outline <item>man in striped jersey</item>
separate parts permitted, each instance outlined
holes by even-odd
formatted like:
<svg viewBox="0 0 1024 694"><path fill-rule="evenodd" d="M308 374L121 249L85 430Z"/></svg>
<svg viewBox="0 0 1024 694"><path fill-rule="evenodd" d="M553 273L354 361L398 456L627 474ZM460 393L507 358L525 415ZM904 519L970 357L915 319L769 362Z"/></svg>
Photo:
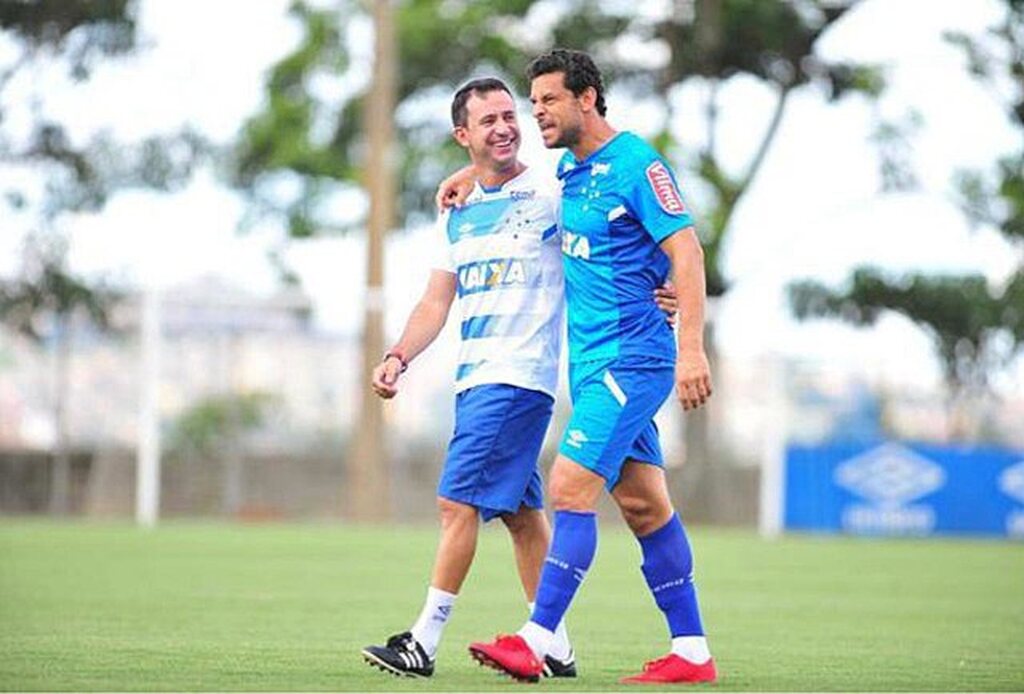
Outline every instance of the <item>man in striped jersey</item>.
<svg viewBox="0 0 1024 694"><path fill-rule="evenodd" d="M409 317L402 335L374 372L372 387L383 399L396 396L401 373L440 333L455 297L459 297L462 341L456 378L456 423L438 488L441 534L425 605L410 631L392 636L384 646L370 646L361 651L367 662L399 676L432 676L438 644L474 555L480 519L501 518L511 535L519 575L531 609L552 531L542 511L542 486L537 461L551 414L556 389L564 311L561 239L557 229L559 190L556 180L518 161L520 138L514 99L505 84L493 78L469 82L454 95L452 107L453 136L469 152L475 185L464 206L441 213L438 225L438 251L425 292ZM559 623L543 664L548 676L573 677L576 673L573 654L563 623ZM665 309L674 313L674 300Z"/></svg>
<svg viewBox="0 0 1024 694"><path fill-rule="evenodd" d="M456 378L456 425L438 487L441 534L425 605L410 631L390 638L385 646L370 646L362 652L367 661L398 675L431 676L438 643L475 553L479 521L500 517L511 534L519 574L528 600L532 602L551 531L542 509L542 485L536 462L551 415L556 387L563 315L563 279L556 221L557 187L517 160L520 139L514 100L506 85L493 78L470 81L455 94L452 105L453 136L469 152L478 183L464 207L440 214L438 249L426 290L409 317L403 334L374 372L372 388L384 399L395 396L401 372L439 335L455 297L460 297L462 341ZM575 667L564 625L558 626L558 645L547 660L548 669L556 675L575 676Z"/></svg>

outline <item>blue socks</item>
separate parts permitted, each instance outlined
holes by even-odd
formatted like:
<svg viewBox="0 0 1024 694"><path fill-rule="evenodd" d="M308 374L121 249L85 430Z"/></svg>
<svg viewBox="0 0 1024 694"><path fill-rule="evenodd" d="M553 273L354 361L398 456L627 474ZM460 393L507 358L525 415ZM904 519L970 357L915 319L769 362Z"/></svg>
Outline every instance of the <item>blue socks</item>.
<svg viewBox="0 0 1024 694"><path fill-rule="evenodd" d="M665 615L672 636L704 636L693 580L693 559L689 543L683 525L677 513L664 526L646 536L638 538L643 554L642 570L657 605Z"/></svg>
<svg viewBox="0 0 1024 694"><path fill-rule="evenodd" d="M664 526L646 536L638 538L643 554L642 570L656 603L665 615L672 637L704 635L693 579L693 558L683 525L678 515L674 515ZM561 621L593 560L597 545L597 521L594 512L557 511L554 515L554 528L551 546L542 573L531 621L553 633Z"/></svg>
<svg viewBox="0 0 1024 694"><path fill-rule="evenodd" d="M556 511L554 515L554 524L552 542L542 571L531 621L554 633L561 621L596 554L597 540L597 520L594 512Z"/></svg>

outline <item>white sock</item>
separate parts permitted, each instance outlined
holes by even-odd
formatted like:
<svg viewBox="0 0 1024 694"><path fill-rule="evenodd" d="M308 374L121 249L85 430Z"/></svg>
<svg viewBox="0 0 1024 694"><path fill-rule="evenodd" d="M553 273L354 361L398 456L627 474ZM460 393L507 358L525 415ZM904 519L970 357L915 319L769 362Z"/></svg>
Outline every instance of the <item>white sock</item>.
<svg viewBox="0 0 1024 694"><path fill-rule="evenodd" d="M542 626L532 621L527 621L525 625L517 632L524 640L538 658L541 660L550 652L551 645L555 638L555 634Z"/></svg>
<svg viewBox="0 0 1024 694"><path fill-rule="evenodd" d="M550 644L547 654L559 661L565 662L569 660L573 653L570 641L567 632L564 619L559 622L559 623L554 633L554 637ZM531 602L527 604L532 615L535 604Z"/></svg>
<svg viewBox="0 0 1024 694"><path fill-rule="evenodd" d="M706 637L702 636L681 636L672 638L671 652L694 664L702 664L708 661L711 657Z"/></svg>
<svg viewBox="0 0 1024 694"><path fill-rule="evenodd" d="M413 636L422 646L429 657L433 659L437 650L443 631L450 616L457 595L435 588L431 586L428 590L426 601L417 620L410 630Z"/></svg>

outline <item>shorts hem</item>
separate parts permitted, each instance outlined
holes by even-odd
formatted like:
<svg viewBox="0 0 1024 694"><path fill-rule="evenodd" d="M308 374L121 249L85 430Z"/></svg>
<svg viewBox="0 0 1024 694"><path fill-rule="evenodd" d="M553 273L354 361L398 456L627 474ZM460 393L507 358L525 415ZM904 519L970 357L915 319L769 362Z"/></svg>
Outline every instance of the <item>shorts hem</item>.
<svg viewBox="0 0 1024 694"><path fill-rule="evenodd" d="M525 507L535 510L543 510L543 504L536 507L524 499L517 508L505 507L489 506L481 504L466 498L459 498L453 494L438 493L438 497L450 501L463 504L474 508L480 515L483 522L488 522L502 515L516 513L520 508Z"/></svg>

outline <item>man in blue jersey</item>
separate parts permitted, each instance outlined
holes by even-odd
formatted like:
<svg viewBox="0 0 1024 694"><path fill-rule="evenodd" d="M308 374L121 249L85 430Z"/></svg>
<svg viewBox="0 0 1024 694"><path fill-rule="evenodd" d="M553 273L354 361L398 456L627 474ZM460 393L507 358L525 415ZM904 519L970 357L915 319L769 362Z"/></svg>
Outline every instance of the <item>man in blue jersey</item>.
<svg viewBox="0 0 1024 694"><path fill-rule="evenodd" d="M651 147L631 132L616 132L605 119L604 90L600 72L586 53L558 49L537 58L529 67L533 112L546 147L567 149L557 168L562 184L561 226L567 300L571 390L574 408L549 477L549 497L555 510L554 530L531 617L517 634L469 646L473 657L520 680L537 681L559 625L595 556L597 535L595 508L603 487L608 489L642 548L644 577L669 626L671 645L669 654L646 664L641 672L623 683L690 683L715 681L717 674L703 631L693 580L693 560L686 534L668 494L653 417L674 388L685 411L701 406L711 394L711 376L703 345L705 283L702 249L671 169ZM677 289L681 318L676 336L645 296L671 276Z"/></svg>
<svg viewBox="0 0 1024 694"><path fill-rule="evenodd" d="M431 677L438 645L474 556L480 519L501 518L511 534L519 577L531 609L551 533L542 509L542 485L536 463L551 415L557 381L563 319L563 272L557 223L558 189L555 179L525 165L517 159L520 141L515 104L506 84L488 78L471 81L456 92L452 102L453 137L470 153L473 188L464 207L439 216L437 249L427 287L408 319L401 337L374 371L372 387L381 398L393 398L404 369L439 335L457 295L461 321L455 428L438 486L441 535L425 603L413 627L361 652L368 663L398 676ZM542 658L545 675L575 677L574 655L562 623L554 627L551 645ZM671 293L653 291L673 314L675 306ZM650 293L646 301L664 319Z"/></svg>

